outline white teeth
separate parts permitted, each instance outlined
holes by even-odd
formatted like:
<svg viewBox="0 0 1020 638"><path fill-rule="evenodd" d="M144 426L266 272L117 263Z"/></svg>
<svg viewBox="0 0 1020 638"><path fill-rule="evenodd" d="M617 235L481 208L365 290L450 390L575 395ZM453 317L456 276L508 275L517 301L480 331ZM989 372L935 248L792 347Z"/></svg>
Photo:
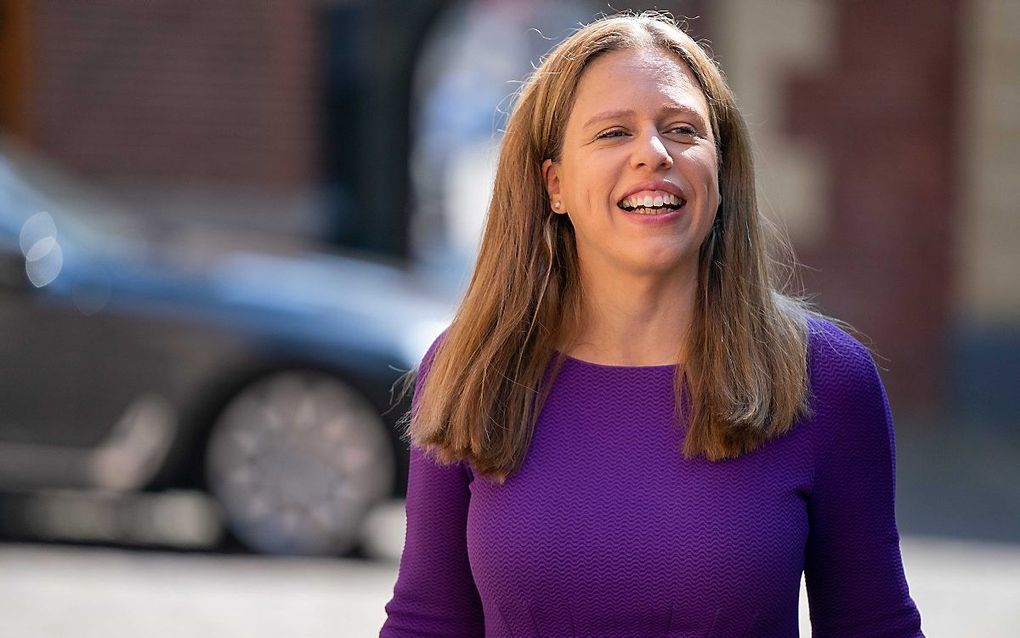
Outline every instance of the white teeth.
<svg viewBox="0 0 1020 638"><path fill-rule="evenodd" d="M668 193L658 192L655 195L635 196L630 197L624 200L619 204L626 209L662 207L663 205L676 206L680 206L683 202L682 198Z"/></svg>

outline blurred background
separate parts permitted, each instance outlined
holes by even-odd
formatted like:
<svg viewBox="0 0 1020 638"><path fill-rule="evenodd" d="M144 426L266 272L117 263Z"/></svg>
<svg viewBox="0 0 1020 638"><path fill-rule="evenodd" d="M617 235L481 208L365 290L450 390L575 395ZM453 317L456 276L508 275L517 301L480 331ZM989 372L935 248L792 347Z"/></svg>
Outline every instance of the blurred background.
<svg viewBox="0 0 1020 638"><path fill-rule="evenodd" d="M502 129L519 83L547 51L581 23L613 10L669 9L719 60L752 131L763 212L788 232L801 263L799 276L820 307L861 329L877 353L897 424L897 515L907 576L928 636L1007 636L1020 623L1020 248L1020 3L1012 0L713 0L636 3L522 0L93 1L1 0L0 30L0 636L268 635L377 635L402 551L407 454L395 427L409 402L395 402L398 376L414 365L450 318L473 265ZM802 632L810 634L802 589Z"/></svg>

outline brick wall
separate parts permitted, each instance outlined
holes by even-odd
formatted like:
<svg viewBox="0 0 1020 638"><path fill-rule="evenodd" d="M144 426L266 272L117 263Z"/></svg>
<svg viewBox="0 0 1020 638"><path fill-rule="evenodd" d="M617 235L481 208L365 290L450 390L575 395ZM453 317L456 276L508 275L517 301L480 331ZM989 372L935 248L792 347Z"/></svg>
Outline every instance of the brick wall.
<svg viewBox="0 0 1020 638"><path fill-rule="evenodd" d="M966 16L964 0L942 2L861 0L855 2L782 0L762 4L754 0L726 0L717 5L718 48L754 137L762 211L787 225L804 269L800 272L806 290L825 311L846 320L864 332L877 354L891 399L897 408L936 410L945 405L949 364L949 334L958 269L955 257L961 205L958 189L963 162L959 152L961 19Z"/></svg>
<svg viewBox="0 0 1020 638"><path fill-rule="evenodd" d="M317 89L314 15L309 2L264 2L180 0L92 0L88 2L37 0L30 9L31 75L33 80L28 98L29 136L39 149L66 166L88 177L189 182L283 191L304 187L315 178Z"/></svg>
<svg viewBox="0 0 1020 638"><path fill-rule="evenodd" d="M812 139L824 149L831 173L827 202L829 232L815 249L802 251L805 262L819 270L806 270L804 279L810 290L819 291L826 308L860 326L874 339L875 350L886 359L879 363L888 369L889 392L906 406L937 408L945 399L948 362L948 332L956 274L954 248L959 214L958 179L961 167L956 131L959 124L959 19L963 14L961 2L886 2L879 0L860 0L852 3L835 2L834 64L828 75L812 77L794 76L788 79L786 126L791 135Z"/></svg>

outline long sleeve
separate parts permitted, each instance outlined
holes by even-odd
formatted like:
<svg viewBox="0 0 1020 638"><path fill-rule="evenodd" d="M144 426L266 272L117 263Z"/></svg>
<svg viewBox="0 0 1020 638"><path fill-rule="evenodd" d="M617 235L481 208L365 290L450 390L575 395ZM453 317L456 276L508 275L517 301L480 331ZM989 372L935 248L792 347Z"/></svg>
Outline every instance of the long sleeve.
<svg viewBox="0 0 1020 638"><path fill-rule="evenodd" d="M380 638L429 637L480 637L485 634L482 607L469 565L466 541L466 526L469 501L469 469L462 463L444 466L439 464L416 447L411 447L406 504L407 523L404 547L393 596L386 606L387 618L380 632ZM416 411L418 399L436 348L443 335L439 336L422 359L412 401L412 414Z"/></svg>
<svg viewBox="0 0 1020 638"><path fill-rule="evenodd" d="M889 402L875 363L865 347L842 331L830 326L815 354L824 360L811 375L814 395L822 399L826 427L817 431L814 478L808 505L810 526L805 559L805 578L814 638L922 638L920 614L910 596L902 564L895 515L895 435Z"/></svg>

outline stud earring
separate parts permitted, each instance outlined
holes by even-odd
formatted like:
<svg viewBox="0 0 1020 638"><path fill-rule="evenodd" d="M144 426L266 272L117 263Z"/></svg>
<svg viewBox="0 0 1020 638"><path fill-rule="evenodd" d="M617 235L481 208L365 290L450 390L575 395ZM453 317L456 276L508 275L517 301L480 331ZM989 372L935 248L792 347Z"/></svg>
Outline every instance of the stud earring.
<svg viewBox="0 0 1020 638"><path fill-rule="evenodd" d="M554 201L554 208L559 209L561 205L561 203L560 201L556 201L555 203Z"/></svg>

